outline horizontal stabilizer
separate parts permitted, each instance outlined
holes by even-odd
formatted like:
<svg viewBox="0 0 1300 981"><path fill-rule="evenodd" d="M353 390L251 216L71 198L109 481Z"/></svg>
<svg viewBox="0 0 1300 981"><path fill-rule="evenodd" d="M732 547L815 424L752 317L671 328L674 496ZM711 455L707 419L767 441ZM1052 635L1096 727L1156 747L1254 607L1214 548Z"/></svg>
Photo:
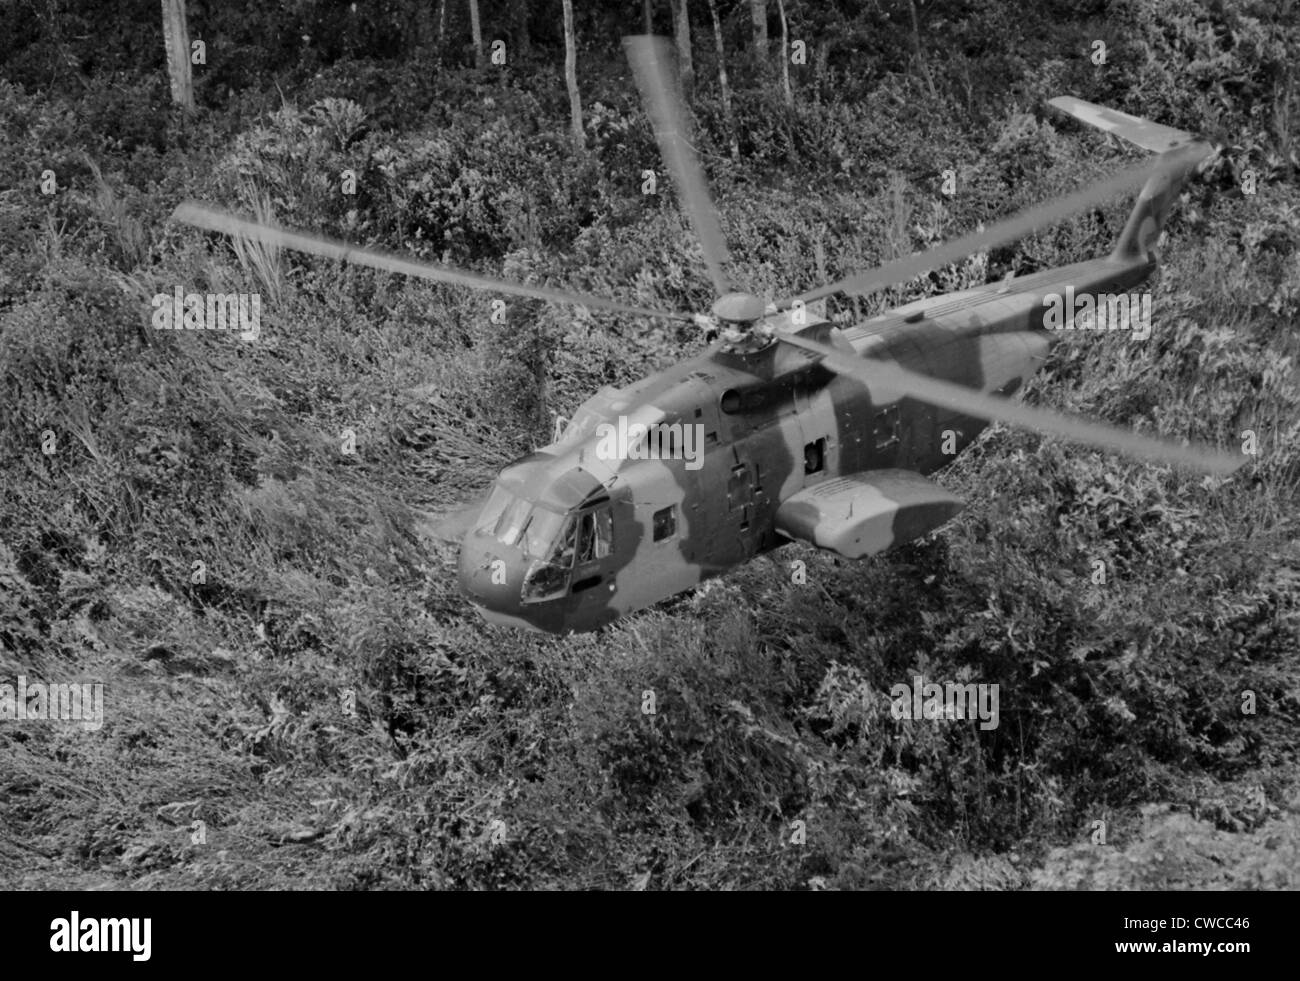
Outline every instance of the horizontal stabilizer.
<svg viewBox="0 0 1300 981"><path fill-rule="evenodd" d="M805 542L849 558L861 558L917 538L950 520L964 506L961 500L933 482L912 471L891 469L863 472L822 482L798 492L781 504L776 515L776 529L787 537Z"/></svg>

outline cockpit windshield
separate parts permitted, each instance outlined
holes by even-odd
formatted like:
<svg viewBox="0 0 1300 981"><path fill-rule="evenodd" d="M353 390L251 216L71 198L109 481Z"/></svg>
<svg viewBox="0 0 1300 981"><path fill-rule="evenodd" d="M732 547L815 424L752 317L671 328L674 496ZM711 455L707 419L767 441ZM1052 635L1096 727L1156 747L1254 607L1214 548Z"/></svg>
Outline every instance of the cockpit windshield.
<svg viewBox="0 0 1300 981"><path fill-rule="evenodd" d="M497 539L508 546L517 544L529 520L531 509L531 503L520 499L515 499L506 508L495 530Z"/></svg>
<svg viewBox="0 0 1300 981"><path fill-rule="evenodd" d="M549 556L553 552L559 549L560 545L558 538L561 526L565 521L565 515L538 506L532 513L526 524L523 537L524 552L528 555L540 558Z"/></svg>
<svg viewBox="0 0 1300 981"><path fill-rule="evenodd" d="M506 546L520 546L525 554L538 558L545 557L561 549L560 531L565 522L565 515L519 498L501 486L496 486L479 517L476 527L478 532L490 535Z"/></svg>
<svg viewBox="0 0 1300 981"><path fill-rule="evenodd" d="M476 531L495 534L496 526L500 520L504 511L510 503L517 499L502 487L498 485L493 488L486 504L480 514L475 526Z"/></svg>

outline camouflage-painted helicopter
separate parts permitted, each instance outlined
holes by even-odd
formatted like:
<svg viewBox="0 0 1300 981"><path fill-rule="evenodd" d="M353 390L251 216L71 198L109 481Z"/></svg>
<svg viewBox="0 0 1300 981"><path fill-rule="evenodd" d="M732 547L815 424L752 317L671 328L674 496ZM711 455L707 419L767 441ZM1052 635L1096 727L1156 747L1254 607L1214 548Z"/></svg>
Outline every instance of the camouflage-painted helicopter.
<svg viewBox="0 0 1300 981"><path fill-rule="evenodd" d="M175 216L195 226L426 279L628 314L691 321L721 332L718 339L698 355L622 389L604 388L581 406L557 442L505 466L486 500L459 513L450 524L461 541L458 580L473 605L491 622L560 633L591 630L692 587L793 539L852 558L872 555L936 529L961 509L961 500L924 476L944 466L994 419L1143 459L1227 473L1243 458L1208 448L1183 446L1027 406L1010 398L1041 365L1058 332L1044 329L1045 302L1052 296L1110 294L1140 285L1155 269L1157 236L1181 187L1215 150L1181 131L1065 96L1051 103L1068 114L1159 154L1149 163L944 245L773 304L734 289L724 270L729 256L697 157L685 136L685 115L666 40L645 36L625 38L626 51L683 208L689 217L718 297L709 317L645 309L598 297L495 279L257 223L186 202ZM1018 237L1141 185L1136 205L1111 255L1003 282L917 301L850 327L827 321L817 303L829 294L865 295Z"/></svg>

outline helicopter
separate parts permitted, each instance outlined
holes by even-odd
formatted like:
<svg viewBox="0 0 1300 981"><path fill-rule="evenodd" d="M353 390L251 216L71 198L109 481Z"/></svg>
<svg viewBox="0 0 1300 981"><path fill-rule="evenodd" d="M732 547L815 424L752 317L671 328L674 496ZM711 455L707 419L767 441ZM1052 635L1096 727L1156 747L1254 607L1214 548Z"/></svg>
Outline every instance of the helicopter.
<svg viewBox="0 0 1300 981"><path fill-rule="evenodd" d="M508 281L254 221L192 202L180 204L172 217L193 226L409 276L594 309L694 323L715 338L696 355L622 388L604 387L581 405L555 441L502 468L487 497L449 516L442 536L459 542L458 584L471 605L490 623L561 634L596 630L795 540L853 560L871 556L931 532L955 516L964 503L928 476L947 464L995 420L1147 461L1228 475L1244 458L1208 446L1182 445L1021 403L1016 397L1062 335L1045 316L1053 297L1114 296L1144 283L1157 266L1160 232L1180 189L1216 155L1215 145L1182 131L1068 96L1048 100L1055 108L1156 155L1104 180L937 247L772 303L738 288L726 272L730 254L689 133L670 43L664 38L643 35L624 38L625 51L682 208L695 234L716 298L708 315L643 308L602 297ZM1137 201L1112 251L1106 256L910 303L855 324L831 322L825 311L827 296L865 296L1022 236L1140 186ZM1072 309L1057 327L1074 328Z"/></svg>

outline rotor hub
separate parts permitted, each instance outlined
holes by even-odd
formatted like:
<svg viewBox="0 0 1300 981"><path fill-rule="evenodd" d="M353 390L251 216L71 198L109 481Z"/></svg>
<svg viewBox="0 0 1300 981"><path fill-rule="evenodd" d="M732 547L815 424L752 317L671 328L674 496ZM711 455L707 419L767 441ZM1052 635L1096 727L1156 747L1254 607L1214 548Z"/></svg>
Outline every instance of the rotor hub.
<svg viewBox="0 0 1300 981"><path fill-rule="evenodd" d="M714 317L723 325L742 325L746 328L764 316L766 305L762 299L750 293L738 292L729 292L718 298L712 306L711 311Z"/></svg>
<svg viewBox="0 0 1300 981"><path fill-rule="evenodd" d="M718 298L714 303L711 310L713 328L720 330L723 343L723 350L733 353L752 354L765 348L773 342L773 331L763 320L768 308L762 299L752 294L737 292L730 292Z"/></svg>

